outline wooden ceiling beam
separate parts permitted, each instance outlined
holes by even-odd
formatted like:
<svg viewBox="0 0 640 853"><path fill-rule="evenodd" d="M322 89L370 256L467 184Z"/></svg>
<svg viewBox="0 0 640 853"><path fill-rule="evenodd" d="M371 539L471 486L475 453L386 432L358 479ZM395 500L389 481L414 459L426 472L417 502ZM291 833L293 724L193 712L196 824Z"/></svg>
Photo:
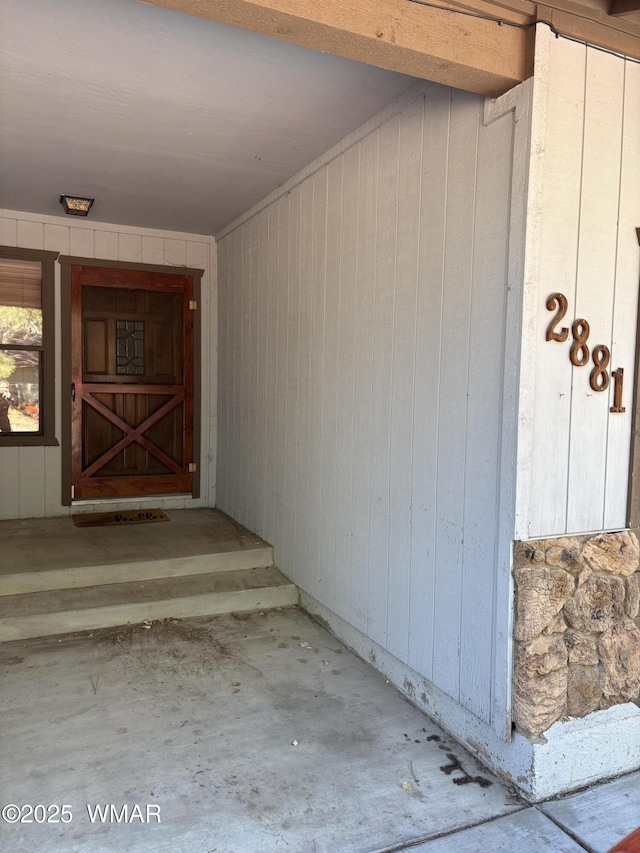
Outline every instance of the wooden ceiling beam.
<svg viewBox="0 0 640 853"><path fill-rule="evenodd" d="M613 16L621 15L640 11L640 0L612 0L609 7L609 14Z"/></svg>
<svg viewBox="0 0 640 853"><path fill-rule="evenodd" d="M145 0L155 5L251 31L393 71L490 96L500 95L532 74L532 40L525 29L429 6L406 0Z"/></svg>
<svg viewBox="0 0 640 853"><path fill-rule="evenodd" d="M640 59L640 27L622 19L594 12L585 8L577 14L575 4L559 1L551 5L537 4L536 17L538 21L549 23L558 34L632 58Z"/></svg>

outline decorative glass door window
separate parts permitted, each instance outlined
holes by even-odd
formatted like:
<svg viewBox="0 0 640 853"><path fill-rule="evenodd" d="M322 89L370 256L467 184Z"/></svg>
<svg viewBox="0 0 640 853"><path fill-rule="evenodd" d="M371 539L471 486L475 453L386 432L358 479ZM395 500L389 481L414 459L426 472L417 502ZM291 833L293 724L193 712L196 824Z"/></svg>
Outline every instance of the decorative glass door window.
<svg viewBox="0 0 640 853"><path fill-rule="evenodd" d="M144 350L144 321L116 320L116 375L145 375Z"/></svg>

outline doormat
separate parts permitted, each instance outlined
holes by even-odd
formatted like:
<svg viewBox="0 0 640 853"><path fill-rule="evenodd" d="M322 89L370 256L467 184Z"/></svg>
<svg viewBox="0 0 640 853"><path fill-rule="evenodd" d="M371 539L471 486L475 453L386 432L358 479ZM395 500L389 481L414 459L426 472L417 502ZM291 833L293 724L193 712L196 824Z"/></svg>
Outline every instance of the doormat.
<svg viewBox="0 0 640 853"><path fill-rule="evenodd" d="M152 509L148 510L137 510L110 512L79 514L72 515L72 519L75 525L79 527L110 526L127 526L133 524L139 524L170 521L169 517L165 512L158 509Z"/></svg>

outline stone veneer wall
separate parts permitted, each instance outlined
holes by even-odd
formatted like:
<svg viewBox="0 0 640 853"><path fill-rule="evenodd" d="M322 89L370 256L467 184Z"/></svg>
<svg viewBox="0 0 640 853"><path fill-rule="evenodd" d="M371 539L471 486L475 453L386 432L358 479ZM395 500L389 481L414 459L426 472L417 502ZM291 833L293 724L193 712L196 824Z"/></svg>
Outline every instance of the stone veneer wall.
<svg viewBox="0 0 640 853"><path fill-rule="evenodd" d="M634 532L625 532L514 543L514 571L516 594L515 628L514 717L517 729L526 736L537 737L560 718L585 716L594 711L637 699L640 692L640 631L633 621L638 614L640 601L639 545Z"/></svg>

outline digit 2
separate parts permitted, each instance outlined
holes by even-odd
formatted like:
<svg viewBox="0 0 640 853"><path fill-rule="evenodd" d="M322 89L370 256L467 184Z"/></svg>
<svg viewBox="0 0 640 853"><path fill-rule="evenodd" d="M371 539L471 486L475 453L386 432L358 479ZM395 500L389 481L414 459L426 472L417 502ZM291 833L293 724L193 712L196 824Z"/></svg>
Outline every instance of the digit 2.
<svg viewBox="0 0 640 853"><path fill-rule="evenodd" d="M567 340L569 332L568 328L562 327L559 333L555 331L555 327L559 324L566 314L568 305L566 297L561 293L556 292L550 295L547 300L546 305L547 310L552 311L557 309L557 313L551 321L547 329L546 336L546 341L554 341L563 342Z"/></svg>

